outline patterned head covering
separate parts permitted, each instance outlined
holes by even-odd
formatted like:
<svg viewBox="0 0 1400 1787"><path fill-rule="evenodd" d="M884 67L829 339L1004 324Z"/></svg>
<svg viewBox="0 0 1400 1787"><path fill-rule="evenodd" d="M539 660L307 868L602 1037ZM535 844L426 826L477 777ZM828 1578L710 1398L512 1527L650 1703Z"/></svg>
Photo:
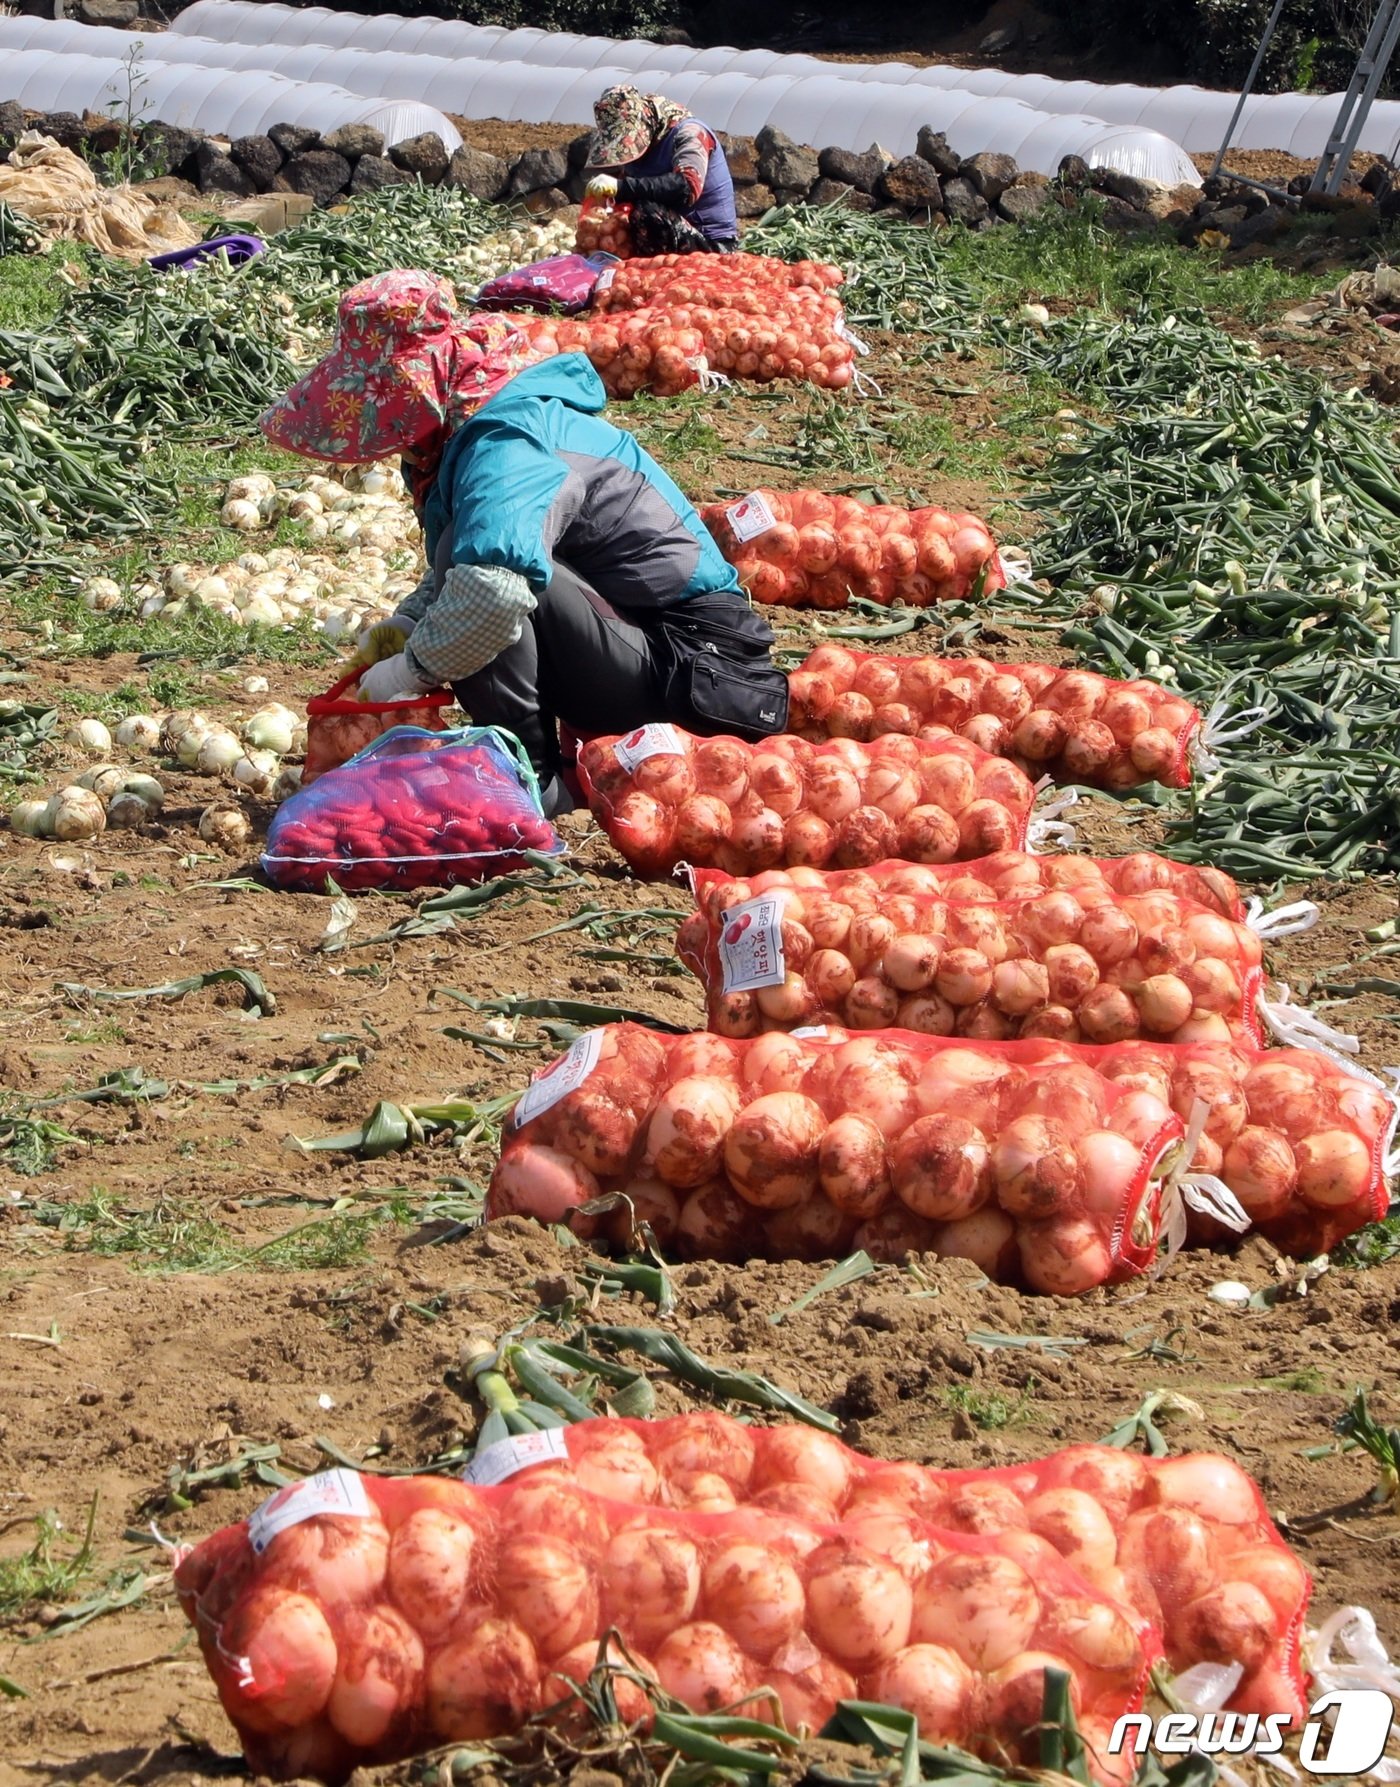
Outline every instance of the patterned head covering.
<svg viewBox="0 0 1400 1787"><path fill-rule="evenodd" d="M526 336L503 317L459 316L452 287L445 279L420 271L390 271L356 285L341 296L335 349L260 417L261 432L275 445L304 456L339 463L364 463L442 440L535 357Z"/></svg>
<svg viewBox="0 0 1400 1787"><path fill-rule="evenodd" d="M688 115L685 107L662 96L644 94L634 87L620 85L607 88L594 104L595 128L588 164L591 169L624 166L643 157L663 134Z"/></svg>

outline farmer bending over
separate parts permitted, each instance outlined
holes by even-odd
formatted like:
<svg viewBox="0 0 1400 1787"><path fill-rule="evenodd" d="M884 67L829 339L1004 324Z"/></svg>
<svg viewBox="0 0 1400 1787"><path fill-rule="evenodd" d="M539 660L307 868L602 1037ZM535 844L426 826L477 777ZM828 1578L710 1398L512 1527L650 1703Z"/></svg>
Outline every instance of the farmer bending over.
<svg viewBox="0 0 1400 1787"><path fill-rule="evenodd" d="M631 229L633 244L639 254L654 255L670 252L731 251L737 247L738 227L733 187L725 155L713 132L677 103L624 85L606 89L594 105L595 127L589 170L622 169L620 176L599 172L589 181L588 196L632 204Z"/></svg>
<svg viewBox="0 0 1400 1787"><path fill-rule="evenodd" d="M644 723L669 721L692 731L759 737L783 730L787 716L786 679L771 663L772 629L754 610L691 504L631 435L604 419L605 389L585 355L573 353L531 363L528 340L503 318L461 317L447 282L421 271L385 273L354 287L341 300L336 348L260 419L273 443L307 457L357 464L399 454L423 530L429 573L391 619L361 638L361 697L381 702L450 685L474 723L507 729L521 740L539 777L547 816L573 805L562 779L558 723L580 734L625 733Z"/></svg>

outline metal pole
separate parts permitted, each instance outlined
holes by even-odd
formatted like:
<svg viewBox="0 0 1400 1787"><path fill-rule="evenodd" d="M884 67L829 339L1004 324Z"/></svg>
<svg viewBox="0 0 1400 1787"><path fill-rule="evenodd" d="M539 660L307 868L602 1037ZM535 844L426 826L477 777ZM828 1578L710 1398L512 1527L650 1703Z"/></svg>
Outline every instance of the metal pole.
<svg viewBox="0 0 1400 1787"><path fill-rule="evenodd" d="M1262 36L1259 47L1226 131L1225 136L1211 169L1210 177L1214 178L1220 171L1222 163L1247 100L1251 93L1281 15L1286 0L1276 0Z"/></svg>
<svg viewBox="0 0 1400 1787"><path fill-rule="evenodd" d="M1326 181L1325 191L1328 196L1336 195L1349 168L1350 160L1400 37L1400 4L1395 0L1383 0L1378 9L1371 36L1380 28L1384 31L1364 88L1348 123L1344 127L1339 114L1337 130L1346 132ZM1321 164L1313 182L1314 188L1322 171ZM1368 36L1367 51L1372 40Z"/></svg>

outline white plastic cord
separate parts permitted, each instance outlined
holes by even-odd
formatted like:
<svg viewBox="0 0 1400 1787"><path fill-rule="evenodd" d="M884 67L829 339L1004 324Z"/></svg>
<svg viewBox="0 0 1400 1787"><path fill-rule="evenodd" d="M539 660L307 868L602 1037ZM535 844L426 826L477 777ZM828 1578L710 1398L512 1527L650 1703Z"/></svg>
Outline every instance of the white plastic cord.
<svg viewBox="0 0 1400 1787"><path fill-rule="evenodd" d="M1382 1080L1359 1069L1354 1070L1384 1089L1391 1103L1391 1115L1382 1146L1382 1173L1388 1179L1400 1174L1400 1149L1396 1142L1397 1129L1400 1125L1400 1067L1386 1066L1380 1069L1380 1074L1388 1076L1391 1082L1389 1089L1385 1088Z"/></svg>
<svg viewBox="0 0 1400 1787"><path fill-rule="evenodd" d="M851 330L843 315L836 319L834 326L834 333L841 339L847 342L859 355L864 356L870 352L870 347Z"/></svg>
<svg viewBox="0 0 1400 1787"><path fill-rule="evenodd" d="M1024 548L1000 546L998 553L1008 587L1017 585L1032 586L1034 579L1032 561L1029 552Z"/></svg>
<svg viewBox="0 0 1400 1787"><path fill-rule="evenodd" d="M1182 1148L1182 1168L1172 1175L1164 1188L1162 1201L1163 1233L1167 1249L1155 1265L1158 1271L1185 1245L1188 1228L1187 1209L1210 1217L1237 1233L1244 1233L1251 1225L1251 1220L1229 1188L1217 1176L1189 1171L1209 1116L1209 1106L1200 1098L1193 1100Z"/></svg>
<svg viewBox="0 0 1400 1787"><path fill-rule="evenodd" d="M1268 717L1269 710L1261 705L1245 709L1231 716L1231 724L1223 724L1229 710L1227 698L1222 697L1215 702L1204 717L1201 725L1191 740L1188 749L1192 768L1206 776L1218 774L1222 766L1215 748L1237 742L1255 733Z"/></svg>
<svg viewBox="0 0 1400 1787"><path fill-rule="evenodd" d="M882 388L876 380L860 372L859 368L853 365L852 370L854 388L859 396L865 396L871 394L877 397L883 396Z"/></svg>
<svg viewBox="0 0 1400 1787"><path fill-rule="evenodd" d="M702 393L711 394L731 387L732 381L728 376L712 370L706 365L702 365L698 368L699 388Z"/></svg>
<svg viewBox="0 0 1400 1787"><path fill-rule="evenodd" d="M1348 1605L1333 1612L1317 1630L1308 1629L1304 1635L1304 1661L1312 1675L1315 1689L1324 1693L1377 1691L1400 1704L1400 1668L1391 1660L1377 1632L1375 1619L1368 1609ZM1400 1782L1400 1760L1384 1754L1363 1778L1388 1783Z"/></svg>
<svg viewBox="0 0 1400 1787"><path fill-rule="evenodd" d="M1256 1011L1275 1040L1285 1046L1316 1051L1332 1056L1355 1056L1361 1051L1358 1039L1327 1024L1307 1008L1294 1005L1289 987L1280 983L1276 1000L1260 994L1256 1000Z"/></svg>
<svg viewBox="0 0 1400 1787"><path fill-rule="evenodd" d="M1316 924L1320 915L1320 908L1313 902L1304 900L1290 903L1268 911L1261 900L1252 896L1248 899L1244 923L1263 943L1308 931Z"/></svg>
<svg viewBox="0 0 1400 1787"><path fill-rule="evenodd" d="M1078 839L1077 829L1071 824L1060 820L1059 815L1079 803L1078 789L1062 789L1040 805L1041 795L1053 786L1048 774L1035 784L1037 811L1033 809L1027 830L1026 851L1030 854L1044 854L1049 848L1073 849Z"/></svg>

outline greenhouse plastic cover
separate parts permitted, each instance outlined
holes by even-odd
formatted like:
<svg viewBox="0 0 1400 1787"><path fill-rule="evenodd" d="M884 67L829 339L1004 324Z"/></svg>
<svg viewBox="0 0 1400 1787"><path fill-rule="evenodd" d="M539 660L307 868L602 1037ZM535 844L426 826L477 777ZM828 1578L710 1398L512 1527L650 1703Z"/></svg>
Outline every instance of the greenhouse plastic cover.
<svg viewBox="0 0 1400 1787"><path fill-rule="evenodd" d="M374 126L390 145L427 131L437 131L450 151L461 145L461 135L439 109L403 97L290 78L263 65L239 66L190 60L177 50L178 60L164 60L170 33L147 41L162 50L162 60L142 60L140 98L145 116L161 122L234 137L259 133L282 121L326 132L351 122ZM122 59L132 48L133 34L58 21L0 16L0 47L5 53L4 94L31 110L122 113L128 104L129 69Z"/></svg>
<svg viewBox="0 0 1400 1787"><path fill-rule="evenodd" d="M1052 175L1067 153L1168 185L1200 182L1195 169L1179 146L1152 130L1123 131L1089 115L1048 115L1013 98L995 99L898 83L848 81L834 64L817 62L795 79L781 57L770 72L719 72L703 67L680 68L657 46L537 32L482 29L439 20L350 15L228 0L200 0L178 18L171 34L211 37L241 46L235 53L241 67L262 66L363 90L423 98L461 115L588 126L598 92L617 81L659 86L715 129L750 135L770 124L807 143L860 150L877 138L900 150L911 150L921 125L944 131L960 156L994 149L1013 155L1024 168ZM317 51L310 44L326 32L337 41ZM608 63L590 59L595 49L622 58ZM566 51L575 59L561 63L544 58Z"/></svg>
<svg viewBox="0 0 1400 1787"><path fill-rule="evenodd" d="M319 43L362 49L626 71L630 80L641 70L658 84L681 72L750 77L817 78L968 93L984 97L1016 100L1055 117L1076 114L1159 133L1193 153L1214 151L1224 139L1238 95L1191 86L1152 87L1059 81L1050 77L941 66L918 68L899 62L848 64L765 50L699 49L530 30L515 30L387 14L370 16L239 0L198 0L174 22L173 30L244 42ZM1341 95L1251 95L1231 142L1240 149L1273 149L1312 159L1323 152L1340 105ZM1359 140L1361 148L1388 155L1400 140L1400 100L1375 103Z"/></svg>

